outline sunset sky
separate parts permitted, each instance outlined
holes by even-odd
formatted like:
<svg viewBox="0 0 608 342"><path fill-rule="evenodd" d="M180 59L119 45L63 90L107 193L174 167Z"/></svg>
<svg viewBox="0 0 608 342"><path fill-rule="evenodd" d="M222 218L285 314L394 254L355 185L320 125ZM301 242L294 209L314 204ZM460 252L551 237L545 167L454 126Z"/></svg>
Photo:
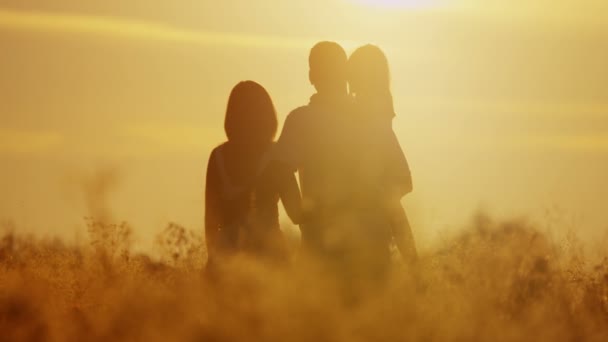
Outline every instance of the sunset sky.
<svg viewBox="0 0 608 342"><path fill-rule="evenodd" d="M73 236L93 209L83 190L96 174L111 172L117 181L106 197L114 219L131 221L143 246L171 220L193 229L202 229L204 174L209 151L224 140L223 116L229 91L239 80L252 79L266 86L274 100L281 122L291 110L307 102L313 90L308 81L307 55L311 45L320 40L336 40L350 52L357 46L371 41L385 50L390 63L397 116L394 126L412 167L416 191L404 201L423 249L438 237L463 225L480 207L499 217L531 216L545 223L555 219L590 237L608 232L608 29L608 1L440 0L318 0L298 1L88 0L0 0L0 221L16 223L17 228L45 235ZM546 219L546 209L558 217Z"/></svg>

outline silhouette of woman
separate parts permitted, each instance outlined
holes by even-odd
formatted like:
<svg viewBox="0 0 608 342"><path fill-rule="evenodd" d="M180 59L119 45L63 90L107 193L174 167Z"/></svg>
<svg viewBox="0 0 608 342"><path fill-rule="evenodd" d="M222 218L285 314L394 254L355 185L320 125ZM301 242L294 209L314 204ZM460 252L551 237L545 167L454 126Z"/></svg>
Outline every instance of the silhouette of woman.
<svg viewBox="0 0 608 342"><path fill-rule="evenodd" d="M410 225L405 212L400 202L401 198L412 191L412 182L409 166L392 128L392 121L395 115L390 87L390 75L388 62L386 56L376 45L365 45L353 52L348 61L349 87L355 102L356 121L360 123L361 133L367 137L362 140L366 144L359 149L365 161L365 152L368 151L368 164L382 167L381 177L377 177L379 184L375 185L384 188L383 199L377 202L387 207L386 213L390 223L392 236L405 262L413 266L417 259L417 253Z"/></svg>
<svg viewBox="0 0 608 342"><path fill-rule="evenodd" d="M265 167L262 173L258 172L264 155L273 145L277 127L277 118L274 106L268 92L260 85L252 81L244 81L234 87L229 97L225 119L225 130L228 141L215 148L211 153L207 167L205 213L205 225L206 241L209 257L207 267L213 268L223 262L226 258L239 254L245 254L264 261L281 262L286 261L286 245L279 225L278 202L280 198L288 215L294 223L298 222L300 214L300 192L293 172L271 165Z"/></svg>

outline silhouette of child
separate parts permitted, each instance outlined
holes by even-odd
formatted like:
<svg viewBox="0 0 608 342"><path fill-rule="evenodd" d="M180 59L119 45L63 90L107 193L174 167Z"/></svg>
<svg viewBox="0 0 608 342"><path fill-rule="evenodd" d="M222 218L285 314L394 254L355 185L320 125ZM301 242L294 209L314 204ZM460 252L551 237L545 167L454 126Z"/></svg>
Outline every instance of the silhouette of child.
<svg viewBox="0 0 608 342"><path fill-rule="evenodd" d="M362 130L361 134L368 134L367 146L362 146L363 152L367 147L376 159L384 166L383 180L380 184L388 189L385 202L388 210L394 240L403 258L409 265L413 265L417 260L417 253L410 225L406 214L400 202L402 197L412 191L413 187L409 166L392 128L392 122L395 115L390 87L390 75L388 63L385 55L377 46L367 45L357 49L350 57L348 62L350 91L355 101L355 116Z"/></svg>

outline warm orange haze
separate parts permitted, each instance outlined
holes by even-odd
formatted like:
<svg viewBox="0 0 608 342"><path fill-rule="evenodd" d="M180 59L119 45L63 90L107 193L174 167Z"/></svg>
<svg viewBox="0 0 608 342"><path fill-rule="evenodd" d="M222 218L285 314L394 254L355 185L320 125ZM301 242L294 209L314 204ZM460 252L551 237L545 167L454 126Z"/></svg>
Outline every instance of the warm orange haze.
<svg viewBox="0 0 608 342"><path fill-rule="evenodd" d="M116 219L128 219L140 232L141 243L171 220L195 229L202 224L203 177L207 153L222 139L222 115L230 88L239 80L254 79L264 85L273 96L280 119L310 96L305 60L308 50L315 41L328 38L342 42L349 51L364 41L382 45L390 59L397 117L394 127L411 161L417 189L407 200L425 245L440 233L465 220L480 206L502 216L540 214L556 204L568 219L591 234L605 228L602 199L606 189L608 112L606 94L606 24L602 2L547 2L547 8L522 2L490 5L465 1L416 1L311 1L301 4L267 1L254 5L235 2L158 2L150 3L47 1L30 4L3 0L0 18L2 49L0 156L2 163L2 187L6 196L0 207L0 216L36 233L72 236L88 210L82 197L82 183L100 169L112 169L118 176L116 188L108 193L108 200Z"/></svg>
<svg viewBox="0 0 608 342"><path fill-rule="evenodd" d="M0 0L0 190L0 340L304 340L548 340L605 340L608 333L608 269L604 247L608 241L608 3L604 1L342 0L112 1L42 0L38 1ZM315 90L309 78L309 54L315 42L338 41L350 56L358 47L372 42L383 50L388 60L394 112L393 129L412 169L413 191L402 200L421 259L415 272L393 247L393 258L400 270L375 299L355 306L343 304L314 266L305 263L281 273L244 259L230 265L236 277L219 290L201 276L208 254L205 242L205 199L207 162L213 149L226 140L224 118L230 93L241 80L255 80L269 92L278 118L278 139L289 112L307 103ZM301 231L281 209L280 225L287 238L290 255L299 255Z"/></svg>

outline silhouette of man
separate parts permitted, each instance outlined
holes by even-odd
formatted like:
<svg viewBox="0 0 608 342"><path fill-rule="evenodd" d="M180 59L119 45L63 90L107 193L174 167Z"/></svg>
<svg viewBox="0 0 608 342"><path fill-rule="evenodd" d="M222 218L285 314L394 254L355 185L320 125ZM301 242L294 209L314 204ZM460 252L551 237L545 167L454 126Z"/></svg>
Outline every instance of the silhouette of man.
<svg viewBox="0 0 608 342"><path fill-rule="evenodd" d="M301 227L303 249L314 256L326 257L329 252L327 246L328 216L331 216L334 210L332 203L341 192L334 187L340 182L336 182L343 170L335 163L340 144L338 132L347 120L352 109L352 102L347 91L347 56L343 48L338 43L325 41L317 43L311 50L309 57L309 80L316 90L310 99L309 104L298 108L291 112L286 119L282 132L275 149L273 159L287 164L299 173L304 211L308 213L306 221Z"/></svg>

